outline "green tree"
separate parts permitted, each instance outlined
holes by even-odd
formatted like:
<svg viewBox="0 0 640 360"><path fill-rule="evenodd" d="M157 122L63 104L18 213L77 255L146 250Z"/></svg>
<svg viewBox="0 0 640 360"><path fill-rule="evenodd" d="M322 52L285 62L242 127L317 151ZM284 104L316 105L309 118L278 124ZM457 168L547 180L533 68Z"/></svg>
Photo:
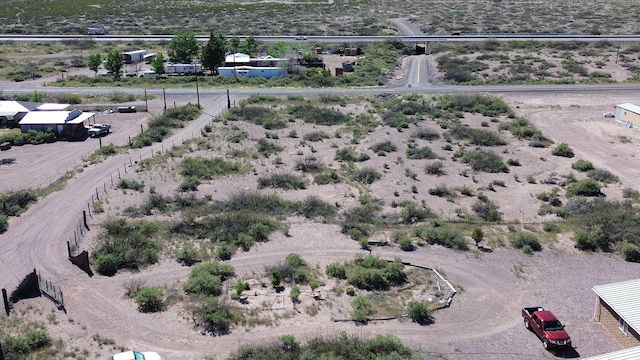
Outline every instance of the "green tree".
<svg viewBox="0 0 640 360"><path fill-rule="evenodd" d="M479 243L483 240L484 236L484 234L482 230L479 226L476 226L473 230L471 237L475 241L476 245L476 247L479 247Z"/></svg>
<svg viewBox="0 0 640 360"><path fill-rule="evenodd" d="M244 49L243 49L245 53L250 54L248 55L256 54L258 49L258 45L257 42L253 36L247 36L245 40L243 45Z"/></svg>
<svg viewBox="0 0 640 360"><path fill-rule="evenodd" d="M204 68L209 69L212 73L216 73L219 66L223 64L225 60L226 46L227 45L225 37L219 32L211 32L209 41L207 43L202 49L201 56L201 61Z"/></svg>
<svg viewBox="0 0 640 360"><path fill-rule="evenodd" d="M370 300L363 296L356 296L351 303L353 309L351 315L351 319L357 322L364 323L368 321L370 316L374 313L373 306Z"/></svg>
<svg viewBox="0 0 640 360"><path fill-rule="evenodd" d="M158 53L153 59L150 64L151 69L158 75L161 75L165 73L164 58L163 54L162 53Z"/></svg>
<svg viewBox="0 0 640 360"><path fill-rule="evenodd" d="M102 58L100 54L98 53L93 53L95 54L90 54L87 59L87 65L90 70L94 71L94 74L97 75L98 70L100 66L102 63Z"/></svg>
<svg viewBox="0 0 640 360"><path fill-rule="evenodd" d="M197 41L193 32L179 32L168 44L169 49L168 53L170 62L185 63L191 63L192 60L198 56L199 48Z"/></svg>
<svg viewBox="0 0 640 360"><path fill-rule="evenodd" d="M106 61L104 66L107 71L112 72L115 79L120 78L123 71L124 65L122 54L119 50L113 49L108 52L106 57Z"/></svg>
<svg viewBox="0 0 640 360"><path fill-rule="evenodd" d="M233 35L230 40L229 43L231 49L234 53L238 51L241 42L240 39L235 35Z"/></svg>

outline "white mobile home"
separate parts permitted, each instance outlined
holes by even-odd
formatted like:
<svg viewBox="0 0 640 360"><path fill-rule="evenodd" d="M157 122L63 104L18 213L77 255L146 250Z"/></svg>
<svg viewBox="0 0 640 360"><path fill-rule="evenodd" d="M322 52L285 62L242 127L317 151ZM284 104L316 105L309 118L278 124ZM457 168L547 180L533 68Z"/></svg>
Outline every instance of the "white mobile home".
<svg viewBox="0 0 640 360"><path fill-rule="evenodd" d="M286 76L288 73L287 69L276 67L264 67L242 66L236 66L234 67L219 67L218 70L219 75L223 77L243 77L252 78L259 77L268 79L269 78L277 77Z"/></svg>
<svg viewBox="0 0 640 360"><path fill-rule="evenodd" d="M198 75L203 73L202 66L201 64L186 64L174 63L170 63L165 65L165 73L169 75L194 75L198 74Z"/></svg>
<svg viewBox="0 0 640 360"><path fill-rule="evenodd" d="M125 52L122 54L124 63L126 64L130 64L142 62L144 59L145 55L147 55L147 51L145 50L137 50L135 51Z"/></svg>

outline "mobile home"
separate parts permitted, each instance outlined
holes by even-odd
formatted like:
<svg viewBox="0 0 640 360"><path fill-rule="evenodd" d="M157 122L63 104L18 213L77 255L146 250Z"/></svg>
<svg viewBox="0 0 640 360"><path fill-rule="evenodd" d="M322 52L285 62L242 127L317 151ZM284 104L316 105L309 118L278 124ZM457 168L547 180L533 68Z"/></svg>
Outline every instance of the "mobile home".
<svg viewBox="0 0 640 360"><path fill-rule="evenodd" d="M202 74L203 72L201 64L186 64L174 63L170 63L165 65L165 73L171 75L176 75L197 74Z"/></svg>
<svg viewBox="0 0 640 360"><path fill-rule="evenodd" d="M125 52L122 54L124 63L127 64L138 63L143 61L144 60L144 56L148 54L146 50L137 50L135 51Z"/></svg>

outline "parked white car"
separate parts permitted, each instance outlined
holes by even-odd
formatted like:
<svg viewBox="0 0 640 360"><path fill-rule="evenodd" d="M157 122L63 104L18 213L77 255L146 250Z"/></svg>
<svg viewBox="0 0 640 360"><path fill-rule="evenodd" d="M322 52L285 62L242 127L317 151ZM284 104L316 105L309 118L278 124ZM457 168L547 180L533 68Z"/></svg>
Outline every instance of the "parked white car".
<svg viewBox="0 0 640 360"><path fill-rule="evenodd" d="M108 358L108 360L162 360L161 356L155 352L146 352L129 351L115 354Z"/></svg>
<svg viewBox="0 0 640 360"><path fill-rule="evenodd" d="M606 112L602 115L606 118L611 118L615 117L615 114L612 112Z"/></svg>

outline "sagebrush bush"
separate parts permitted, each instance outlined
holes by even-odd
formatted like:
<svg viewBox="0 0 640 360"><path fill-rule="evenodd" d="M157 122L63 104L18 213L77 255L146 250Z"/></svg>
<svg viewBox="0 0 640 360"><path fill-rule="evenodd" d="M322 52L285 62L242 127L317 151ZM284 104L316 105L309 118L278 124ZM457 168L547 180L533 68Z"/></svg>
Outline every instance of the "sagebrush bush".
<svg viewBox="0 0 640 360"><path fill-rule="evenodd" d="M510 244L515 248L525 251L524 247L527 246L532 250L537 252L542 250L542 246L535 235L532 233L520 231L515 232L509 235L510 239Z"/></svg>

